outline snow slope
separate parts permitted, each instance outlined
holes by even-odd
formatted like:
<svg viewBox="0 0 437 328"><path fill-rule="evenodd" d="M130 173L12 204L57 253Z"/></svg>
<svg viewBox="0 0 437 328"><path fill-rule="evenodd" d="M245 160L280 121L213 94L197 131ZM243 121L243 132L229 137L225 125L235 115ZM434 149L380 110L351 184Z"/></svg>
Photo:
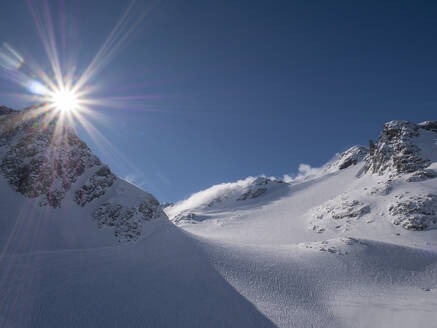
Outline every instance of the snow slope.
<svg viewBox="0 0 437 328"><path fill-rule="evenodd" d="M0 326L5 327L201 327L212 327L275 327L272 323L230 285L210 264L208 259L198 247L180 231L167 221L160 220L152 223L154 229L149 229L150 235L135 243L106 247L96 247L84 249L68 249L17 254L3 254L0 258L0 305Z"/></svg>
<svg viewBox="0 0 437 328"><path fill-rule="evenodd" d="M0 180L0 247L0 326L11 327L327 327L431 327L437 319L437 237L434 197L437 193L436 174L437 135L433 121L419 125L395 120L386 124L380 137L369 149L357 146L337 156L323 167L288 179L253 177L234 183L221 184L195 194L188 199L165 207L168 217L147 212L140 205L145 201L159 214L161 209L150 195L119 179L85 147L81 154L93 164L78 174L70 176L69 166L48 180L50 187L27 188L40 180L27 180L26 163L40 157L44 148L22 152L23 146L15 147L30 132L24 128L3 143L0 154L4 163ZM141 231L135 238L117 238L117 229L129 227L132 218L141 224L140 229L121 230L127 233ZM66 176L71 177L72 184L58 184ZM29 131L36 137L44 139L43 132ZM10 118L18 113L6 111ZM21 142L26 147L34 143Z"/></svg>
<svg viewBox="0 0 437 328"><path fill-rule="evenodd" d="M55 133L56 127L41 121L39 116L31 112L21 112L2 110L0 121L1 162L0 189L0 327L162 327L274 327L271 321L239 293L219 274L203 251L182 231L170 223L153 196L118 178L69 130L59 138ZM132 222L140 224L132 230L140 233L134 238L117 238L117 232L131 233L123 229L132 227ZM107 207L113 212L101 212Z"/></svg>
<svg viewBox="0 0 437 328"><path fill-rule="evenodd" d="M218 271L244 296L253 303L279 327L430 327L437 318L437 232L434 225L437 215L434 198L437 193L436 171L437 133L427 128L433 124L415 125L409 122L395 121L387 123L373 149L345 167L338 164L352 149L337 157L319 170L311 170L310 175L292 179L277 196L266 194L257 206L242 206L236 202L229 202L224 206L186 206L194 202L192 198L167 208L166 212L172 220L196 239L209 255ZM195 195L197 199L212 199L214 187ZM179 221L180 211L204 219Z"/></svg>

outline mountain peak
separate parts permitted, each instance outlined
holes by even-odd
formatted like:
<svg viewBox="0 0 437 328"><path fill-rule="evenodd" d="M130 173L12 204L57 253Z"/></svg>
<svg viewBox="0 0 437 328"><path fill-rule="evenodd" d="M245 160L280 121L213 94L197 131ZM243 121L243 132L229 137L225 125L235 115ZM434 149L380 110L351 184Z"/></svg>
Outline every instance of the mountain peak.
<svg viewBox="0 0 437 328"><path fill-rule="evenodd" d="M152 219L165 216L159 206L159 202L151 195L118 178L90 149L76 134L73 129L58 121L57 117L36 110L18 111L4 109L5 114L0 121L0 172L12 188L27 198L35 199L40 206L61 207L66 202L82 207L91 206L90 219L96 221L99 227L108 227L114 230L115 236L120 240L135 240L140 237L142 222ZM121 190L126 190L138 196L135 201L128 200Z"/></svg>
<svg viewBox="0 0 437 328"><path fill-rule="evenodd" d="M433 161L433 141L436 137L437 127L437 121L428 121L418 124L408 121L391 121L384 124L383 129L376 144L370 141L370 155L366 163L364 172L369 172L376 173L380 175L387 173L393 175L412 173L427 168Z"/></svg>

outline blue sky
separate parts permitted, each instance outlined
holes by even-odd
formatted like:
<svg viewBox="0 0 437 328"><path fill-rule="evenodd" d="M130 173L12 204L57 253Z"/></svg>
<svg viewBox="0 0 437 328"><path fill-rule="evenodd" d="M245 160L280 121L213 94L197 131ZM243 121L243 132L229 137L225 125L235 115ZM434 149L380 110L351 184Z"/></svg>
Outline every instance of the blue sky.
<svg viewBox="0 0 437 328"><path fill-rule="evenodd" d="M95 106L94 111L103 114L105 118L90 118L90 122L107 138L108 146L79 130L80 135L90 146L115 172L151 192L161 201L175 201L215 184L261 174L279 176L295 172L301 162L319 167L336 153L356 144L367 145L369 137L375 139L385 121L396 119L419 121L436 118L437 37L437 2L429 1L178 1L160 1L145 17L127 42L91 83L98 87L97 97L117 97L118 108ZM127 1L49 1L55 29L60 45L68 44L60 52L61 58L74 55L79 70L84 69L105 40L127 6ZM0 43L6 42L20 52L26 60L28 55L48 67L47 60L26 1L5 1L0 4ZM11 94L27 92L22 88L2 78L0 103L14 107L23 107L29 103Z"/></svg>

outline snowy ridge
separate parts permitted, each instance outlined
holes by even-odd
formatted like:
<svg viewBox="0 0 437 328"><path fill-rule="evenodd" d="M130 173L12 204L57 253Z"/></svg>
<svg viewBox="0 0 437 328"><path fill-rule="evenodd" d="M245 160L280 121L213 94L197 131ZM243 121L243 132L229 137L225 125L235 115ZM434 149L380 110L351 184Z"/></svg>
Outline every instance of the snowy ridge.
<svg viewBox="0 0 437 328"><path fill-rule="evenodd" d="M165 211L174 222L193 223L204 220L206 218L195 214L196 212L203 211L214 211L243 206L255 206L261 203L271 201L272 197L279 197L288 191L288 184L282 180L274 178L268 178L263 175L258 177L251 177L232 183L225 183L213 186L207 189L194 194L188 198L188 199L166 207Z"/></svg>
<svg viewBox="0 0 437 328"><path fill-rule="evenodd" d="M314 209L312 216L312 229L318 232L322 232L329 228L344 229L348 230L351 223L359 218L363 217L372 222L372 218L375 214L387 217L392 224L399 225L410 230L422 230L434 228L437 224L437 197L435 187L435 180L429 180L437 177L437 143L436 122L429 121L417 125L407 121L392 121L385 124L376 144L370 141L370 154L365 159L365 164L358 174L365 182L359 180L353 181L345 192ZM363 176L366 172L368 176Z"/></svg>
<svg viewBox="0 0 437 328"><path fill-rule="evenodd" d="M300 173L294 177L287 176L283 179L279 179L274 177L269 178L265 176L251 177L231 183L223 183L209 188L194 194L187 199L177 203L165 207L165 211L172 221L179 223L194 223L205 220L208 216L196 214L196 213L230 209L237 207L258 206L278 199L290 192L290 186L300 183L320 178L324 176L356 165L366 159L369 153L368 149L362 146L354 146L342 153L338 154L321 168L308 168L302 163L299 169Z"/></svg>
<svg viewBox="0 0 437 328"><path fill-rule="evenodd" d="M345 185L342 193L316 206L309 211L309 225L312 230L322 234L326 229L349 231L351 226L358 220L366 220L372 222L372 217L377 214L385 217L390 222L410 230L419 230L432 229L437 223L437 197L434 187L435 183L432 179L437 176L437 137L435 120L417 124L405 121L392 121L385 124L377 143L370 142L370 150L362 146L355 146L336 156L322 167L317 169L301 167L297 176L282 180L262 177L255 178L251 177L237 182L217 185L193 195L189 198L165 209L172 221L179 223L194 223L214 218L217 211L228 211L246 206L257 206L274 201L293 193L294 187L304 182L315 181L351 168L359 168L355 177ZM255 202L238 202L260 197Z"/></svg>
<svg viewBox="0 0 437 328"><path fill-rule="evenodd" d="M336 158L332 161L328 162L325 166L325 171L328 173L334 172L340 170L345 169L353 165L356 165L366 159L369 153L369 149L363 146L354 146L342 153Z"/></svg>

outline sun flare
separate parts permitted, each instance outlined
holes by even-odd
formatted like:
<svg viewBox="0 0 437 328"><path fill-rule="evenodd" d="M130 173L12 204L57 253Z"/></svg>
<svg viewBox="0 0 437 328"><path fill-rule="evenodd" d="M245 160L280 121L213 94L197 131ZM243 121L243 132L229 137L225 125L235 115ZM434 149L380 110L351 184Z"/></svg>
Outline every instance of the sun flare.
<svg viewBox="0 0 437 328"><path fill-rule="evenodd" d="M62 112L72 112L78 109L79 103L79 99L77 95L74 91L67 89L59 89L51 93L49 101L53 106L56 109Z"/></svg>

